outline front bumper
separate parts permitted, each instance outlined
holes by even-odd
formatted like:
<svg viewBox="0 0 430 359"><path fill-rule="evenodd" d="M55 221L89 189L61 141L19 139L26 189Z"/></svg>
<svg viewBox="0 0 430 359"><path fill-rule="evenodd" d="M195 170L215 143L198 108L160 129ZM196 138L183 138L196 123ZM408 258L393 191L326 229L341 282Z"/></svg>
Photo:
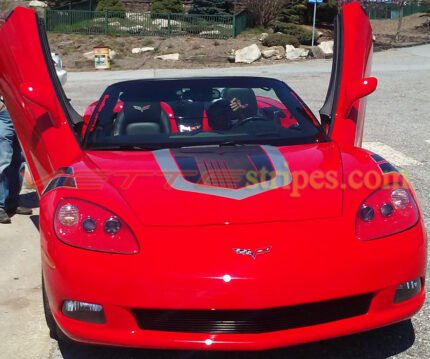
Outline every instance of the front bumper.
<svg viewBox="0 0 430 359"><path fill-rule="evenodd" d="M43 270L47 294L54 317L65 334L76 341L97 344L134 347L200 350L262 350L317 341L373 329L411 318L422 306L425 299L424 281L426 264L426 239L421 223L407 231L387 238L369 242L347 241L341 242L329 234L318 237L303 236L301 244L288 246L286 251L275 251L276 240L271 255L255 259L237 255L225 256L220 262L217 250L223 245L216 246L208 255L208 248L197 247L197 242L201 243L201 234L207 233L207 244L214 238L221 238L217 228L196 229L191 240L187 229L157 229L156 240L145 244L138 255L114 255L81 250L62 244L55 238L46 239L42 230ZM266 310L273 308L297 306L362 295L368 293L371 297L367 311L352 316L281 330L254 333L184 332L180 331L143 329L135 314L135 310L160 309L170 312L185 310L215 311L230 310ZM62 303L68 299L83 301L102 305L106 316L106 324L92 324L67 318L61 311ZM417 278L422 280L422 290L411 299L394 305L395 289L401 284ZM254 225L252 237L263 239L256 246L267 244L267 236L262 235L268 228L264 225ZM286 224L271 224L271 230L277 234L287 229ZM237 226L231 233L222 232L229 238L236 238L241 229ZM231 275L231 281L225 282L225 274ZM337 242L337 251L330 246Z"/></svg>

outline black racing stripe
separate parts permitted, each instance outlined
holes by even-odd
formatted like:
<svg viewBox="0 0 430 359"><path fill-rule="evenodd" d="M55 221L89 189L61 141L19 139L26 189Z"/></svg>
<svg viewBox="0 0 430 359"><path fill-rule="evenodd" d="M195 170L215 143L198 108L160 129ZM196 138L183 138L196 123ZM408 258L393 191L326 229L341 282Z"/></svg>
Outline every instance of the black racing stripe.
<svg viewBox="0 0 430 359"><path fill-rule="evenodd" d="M275 175L274 167L269 157L263 149L259 146L251 146L229 147L213 147L182 149L172 149L171 152L175 159L185 179L196 184L206 184L218 187L237 189L245 187L249 185L249 174L255 179L256 183L271 180Z"/></svg>
<svg viewBox="0 0 430 359"><path fill-rule="evenodd" d="M60 187L65 187L76 188L76 182L74 178L65 176L61 176L55 178L49 182L49 183L45 188L42 193L42 195L46 194L48 192Z"/></svg>
<svg viewBox="0 0 430 359"><path fill-rule="evenodd" d="M175 158L178 165L181 170L184 177L187 180L194 183L200 183L201 177L201 175L196 161L194 157L188 156L178 156Z"/></svg>
<svg viewBox="0 0 430 359"><path fill-rule="evenodd" d="M383 173L395 172L399 172L396 167L395 167L390 163L387 162L379 164L379 166Z"/></svg>
<svg viewBox="0 0 430 359"><path fill-rule="evenodd" d="M271 174L274 170L272 163L268 157L266 153L262 152L263 153L251 154L250 157L251 159L258 171L259 173L263 170L268 170Z"/></svg>
<svg viewBox="0 0 430 359"><path fill-rule="evenodd" d="M371 154L372 159L376 162L382 162L386 160L381 156L377 154Z"/></svg>

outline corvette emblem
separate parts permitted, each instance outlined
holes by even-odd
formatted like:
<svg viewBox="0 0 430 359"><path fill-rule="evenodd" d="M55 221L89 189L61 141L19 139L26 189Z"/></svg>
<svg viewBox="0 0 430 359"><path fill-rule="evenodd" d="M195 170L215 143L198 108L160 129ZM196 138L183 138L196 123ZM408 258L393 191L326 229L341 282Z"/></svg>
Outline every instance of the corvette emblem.
<svg viewBox="0 0 430 359"><path fill-rule="evenodd" d="M272 247L270 246L268 246L268 247L256 249L256 250L247 249L237 248L233 248L233 250L236 254L240 255L249 256L253 258L255 260L259 254L260 255L266 254L271 252Z"/></svg>

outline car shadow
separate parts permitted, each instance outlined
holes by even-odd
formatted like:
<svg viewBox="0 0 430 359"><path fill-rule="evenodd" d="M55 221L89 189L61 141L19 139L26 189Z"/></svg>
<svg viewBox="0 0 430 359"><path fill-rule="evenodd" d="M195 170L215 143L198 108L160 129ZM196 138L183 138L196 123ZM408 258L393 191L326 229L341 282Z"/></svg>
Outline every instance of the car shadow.
<svg viewBox="0 0 430 359"><path fill-rule="evenodd" d="M64 359L98 359L135 359L139 358L164 359L262 359L280 359L291 358L298 359L312 358L339 359L343 358L356 359L373 359L386 358L397 355L411 347L415 340L415 332L412 324L409 320L391 326L363 333L316 343L274 350L259 352L218 352L150 350L103 347L59 342L59 348Z"/></svg>
<svg viewBox="0 0 430 359"><path fill-rule="evenodd" d="M36 191L30 191L32 192L21 193L19 198L20 200L20 204L21 206L34 209L39 207L39 199L37 195Z"/></svg>

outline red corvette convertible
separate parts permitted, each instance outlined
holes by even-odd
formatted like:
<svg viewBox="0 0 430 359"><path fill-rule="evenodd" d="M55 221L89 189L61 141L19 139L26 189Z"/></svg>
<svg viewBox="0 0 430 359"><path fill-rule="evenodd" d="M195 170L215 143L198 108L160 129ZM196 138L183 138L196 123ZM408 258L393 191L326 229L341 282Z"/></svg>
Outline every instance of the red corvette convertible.
<svg viewBox="0 0 430 359"><path fill-rule="evenodd" d="M40 227L44 302L48 326L53 337L64 336L79 342L135 347L225 350L260 350L320 340L373 329L410 318L424 305L427 240L416 196L404 177L385 159L361 148L366 96L375 90L378 80L369 76L373 41L370 23L357 2L344 6L337 19L332 77L326 99L318 120L295 92L279 80L255 77L225 77L127 81L109 85L98 102L90 106L83 118L71 107L56 77L43 27L33 11L16 7L0 30L0 88L9 109L40 197Z"/></svg>

